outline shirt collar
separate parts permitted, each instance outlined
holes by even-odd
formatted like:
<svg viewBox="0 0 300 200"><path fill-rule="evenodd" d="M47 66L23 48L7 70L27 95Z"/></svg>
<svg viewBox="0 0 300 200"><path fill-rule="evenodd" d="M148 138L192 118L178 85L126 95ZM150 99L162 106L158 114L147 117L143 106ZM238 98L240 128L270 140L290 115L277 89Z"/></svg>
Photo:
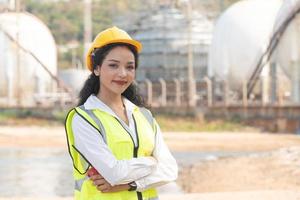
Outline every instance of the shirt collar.
<svg viewBox="0 0 300 200"><path fill-rule="evenodd" d="M111 108L108 106L96 96L93 94L91 95L90 95L84 104L85 109L91 110L94 109L99 109L108 113L115 115ZM138 109L138 106L137 106L126 98L127 97L123 97L123 102L125 107L127 111L132 113L135 109Z"/></svg>

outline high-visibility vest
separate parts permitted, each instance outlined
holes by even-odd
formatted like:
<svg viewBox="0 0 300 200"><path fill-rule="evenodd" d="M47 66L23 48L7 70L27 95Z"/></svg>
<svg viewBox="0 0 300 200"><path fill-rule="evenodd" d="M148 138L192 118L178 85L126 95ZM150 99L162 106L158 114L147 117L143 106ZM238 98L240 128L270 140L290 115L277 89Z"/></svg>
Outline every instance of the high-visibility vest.
<svg viewBox="0 0 300 200"><path fill-rule="evenodd" d="M158 198L157 192L155 188L148 189L142 192L132 191L123 191L111 193L103 193L97 189L87 175L87 171L91 166L89 162L74 145L74 136L72 128L72 122L74 114L76 113L88 122L91 126L95 128L99 134L103 137L104 141L112 152L116 159L120 160L129 159L142 156L151 156L154 148L155 142L156 126L153 118L149 111L144 108L135 108L133 112L133 117L135 124L137 139L137 147L135 147L132 137L119 120L115 117L98 109L90 110L86 110L83 105L73 109L68 113L65 126L67 137L69 153L73 162L73 176L75 180L75 200L157 200Z"/></svg>

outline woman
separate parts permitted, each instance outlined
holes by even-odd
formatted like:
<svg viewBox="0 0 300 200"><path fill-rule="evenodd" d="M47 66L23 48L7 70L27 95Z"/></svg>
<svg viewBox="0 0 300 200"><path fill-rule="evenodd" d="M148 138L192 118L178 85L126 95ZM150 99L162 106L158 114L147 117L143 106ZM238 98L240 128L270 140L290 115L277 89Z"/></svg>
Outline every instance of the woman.
<svg viewBox="0 0 300 200"><path fill-rule="evenodd" d="M148 110L144 108L142 98L138 95L134 82L138 61L138 54L141 50L142 46L139 42L134 40L124 31L116 27L111 27L98 34L87 53L87 66L91 73L80 93L79 105L70 111L66 120L66 128L69 150L73 163L73 173L75 181L75 199L86 200L94 199L117 200L154 200L158 198L156 187L177 179L177 164L163 140L160 128Z"/></svg>

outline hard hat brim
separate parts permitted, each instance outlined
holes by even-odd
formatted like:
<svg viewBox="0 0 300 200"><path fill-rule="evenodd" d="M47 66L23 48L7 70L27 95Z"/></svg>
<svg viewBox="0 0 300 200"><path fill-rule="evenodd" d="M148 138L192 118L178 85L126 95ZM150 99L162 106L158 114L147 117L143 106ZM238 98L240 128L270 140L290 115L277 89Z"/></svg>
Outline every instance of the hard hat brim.
<svg viewBox="0 0 300 200"><path fill-rule="evenodd" d="M108 42L103 44L100 46L95 46L94 48L90 48L88 52L87 53L88 56L87 57L86 64L89 70L92 71L93 71L93 68L91 60L91 54L94 49L103 47L104 46L109 44L118 43L122 43L129 44L135 47L138 53L140 53L142 49L142 44L139 42L135 40L131 39L115 39L117 40L112 40Z"/></svg>

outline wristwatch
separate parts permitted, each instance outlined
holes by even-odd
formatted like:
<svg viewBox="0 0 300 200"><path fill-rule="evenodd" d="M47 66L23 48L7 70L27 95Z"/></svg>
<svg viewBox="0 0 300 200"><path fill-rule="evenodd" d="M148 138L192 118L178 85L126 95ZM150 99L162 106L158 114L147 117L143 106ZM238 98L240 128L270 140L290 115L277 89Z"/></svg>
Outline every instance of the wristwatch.
<svg viewBox="0 0 300 200"><path fill-rule="evenodd" d="M130 188L129 187L128 191L135 191L137 188L137 186L135 182L133 182L135 181L131 182L128 184Z"/></svg>

